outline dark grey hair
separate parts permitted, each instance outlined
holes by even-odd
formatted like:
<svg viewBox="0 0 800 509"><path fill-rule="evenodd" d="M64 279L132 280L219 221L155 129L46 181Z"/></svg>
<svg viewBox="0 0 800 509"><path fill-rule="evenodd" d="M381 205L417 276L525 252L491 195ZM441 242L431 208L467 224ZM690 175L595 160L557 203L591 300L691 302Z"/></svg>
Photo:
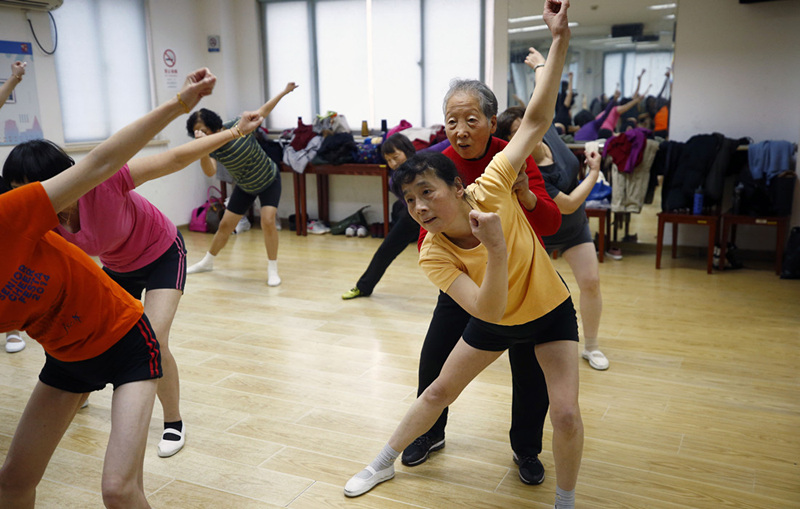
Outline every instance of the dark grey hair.
<svg viewBox="0 0 800 509"><path fill-rule="evenodd" d="M461 79L456 78L451 80L449 89L444 98L443 107L443 112L446 116L446 110L447 104L450 98L457 93L462 92L471 94L478 99L482 111L488 120L497 115L498 109L498 102L494 93L483 83L477 80Z"/></svg>

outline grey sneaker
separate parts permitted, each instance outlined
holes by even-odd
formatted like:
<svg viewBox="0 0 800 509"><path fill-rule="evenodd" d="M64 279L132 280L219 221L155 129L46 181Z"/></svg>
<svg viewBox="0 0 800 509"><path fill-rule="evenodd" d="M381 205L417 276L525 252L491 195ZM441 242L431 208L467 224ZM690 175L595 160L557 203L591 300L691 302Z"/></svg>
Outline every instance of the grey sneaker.
<svg viewBox="0 0 800 509"><path fill-rule="evenodd" d="M409 466L415 466L424 463L428 458L430 452L441 450L445 445L444 435L440 438L435 438L426 434L419 437L403 451L401 460L404 465Z"/></svg>

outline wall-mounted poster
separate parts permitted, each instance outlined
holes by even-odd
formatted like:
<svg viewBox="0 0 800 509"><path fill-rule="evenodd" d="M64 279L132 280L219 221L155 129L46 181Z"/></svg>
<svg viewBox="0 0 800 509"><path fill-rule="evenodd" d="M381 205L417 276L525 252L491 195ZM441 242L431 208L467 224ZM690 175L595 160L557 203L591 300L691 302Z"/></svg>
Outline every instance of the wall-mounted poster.
<svg viewBox="0 0 800 509"><path fill-rule="evenodd" d="M25 74L23 79L17 86L0 110L0 145L15 145L28 140L44 138L41 126L32 51L32 45L27 42L0 41L0 83L4 82L11 77L11 65L16 61L26 62Z"/></svg>

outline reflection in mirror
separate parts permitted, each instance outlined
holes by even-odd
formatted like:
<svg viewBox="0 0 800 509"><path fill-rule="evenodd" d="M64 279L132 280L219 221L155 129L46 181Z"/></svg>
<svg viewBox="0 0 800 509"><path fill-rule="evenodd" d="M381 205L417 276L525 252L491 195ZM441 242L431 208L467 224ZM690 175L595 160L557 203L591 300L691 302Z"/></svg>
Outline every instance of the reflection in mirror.
<svg viewBox="0 0 800 509"><path fill-rule="evenodd" d="M572 27L570 50L563 78L566 82L569 73L573 73L573 88L575 99L572 111L573 115L582 109L584 97L589 110L594 99L612 96L618 87L622 97L632 97L636 91L638 77L644 69L639 90L639 94L669 98L670 83L665 74L672 65L676 4L661 0L591 0L571 3L569 16ZM549 33L542 19L540 3L526 0L508 0L510 64L509 105L517 104L517 97L525 101L533 91L533 76L523 62L531 45L545 55L550 43ZM594 109L601 107L597 102Z"/></svg>

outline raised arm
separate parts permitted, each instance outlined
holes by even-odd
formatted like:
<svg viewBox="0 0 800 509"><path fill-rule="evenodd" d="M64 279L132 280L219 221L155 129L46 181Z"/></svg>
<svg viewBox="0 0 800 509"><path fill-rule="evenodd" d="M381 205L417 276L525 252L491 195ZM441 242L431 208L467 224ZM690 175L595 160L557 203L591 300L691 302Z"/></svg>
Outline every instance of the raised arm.
<svg viewBox="0 0 800 509"><path fill-rule="evenodd" d="M188 113L203 97L212 93L216 78L208 69L204 68L194 72L188 76L182 89L176 96L114 134L108 139L96 147L76 164L58 175L42 183L57 213L76 201L84 194L114 174L154 136L173 120L183 113Z"/></svg>
<svg viewBox="0 0 800 509"><path fill-rule="evenodd" d="M11 66L11 76L0 87L0 107L1 109L10 96L16 86L22 81L25 71L26 63L16 61Z"/></svg>
<svg viewBox="0 0 800 509"><path fill-rule="evenodd" d="M600 155L596 152L592 152L587 155L587 165L589 170L586 177L573 191L568 194L562 192L556 195L554 200L562 214L570 214L576 211L585 201L598 179L600 168Z"/></svg>
<svg viewBox="0 0 800 509"><path fill-rule="evenodd" d="M566 92L563 104L568 109L572 107L573 99L573 73L569 71L568 76L568 88Z"/></svg>
<svg viewBox="0 0 800 509"><path fill-rule="evenodd" d="M634 92L634 97L638 96L639 94L641 83L642 78L644 75L646 71L646 69L642 69L642 71L637 77L637 84L636 88Z"/></svg>
<svg viewBox="0 0 800 509"><path fill-rule="evenodd" d="M517 170L521 168L523 162L531 153L536 144L540 141L552 122L561 74L564 65L570 37L567 15L570 0L546 0L544 10L543 18L552 33L553 39L545 64L536 71L536 86L516 134L503 150L511 165Z"/></svg>
<svg viewBox="0 0 800 509"><path fill-rule="evenodd" d="M264 119L257 112L244 112L238 124L231 129L223 130L211 135L199 137L193 141L159 154L147 157L133 159L128 163L131 176L136 188L148 181L177 172L190 164L231 141L254 131Z"/></svg>
<svg viewBox="0 0 800 509"><path fill-rule="evenodd" d="M617 107L617 111L620 116L625 113L641 102L642 96L637 95L633 99L625 104Z"/></svg>
<svg viewBox="0 0 800 509"><path fill-rule="evenodd" d="M272 98L258 109L257 113L263 117L266 118L282 98L290 93L298 87L294 82L289 82L283 90L279 94Z"/></svg>

